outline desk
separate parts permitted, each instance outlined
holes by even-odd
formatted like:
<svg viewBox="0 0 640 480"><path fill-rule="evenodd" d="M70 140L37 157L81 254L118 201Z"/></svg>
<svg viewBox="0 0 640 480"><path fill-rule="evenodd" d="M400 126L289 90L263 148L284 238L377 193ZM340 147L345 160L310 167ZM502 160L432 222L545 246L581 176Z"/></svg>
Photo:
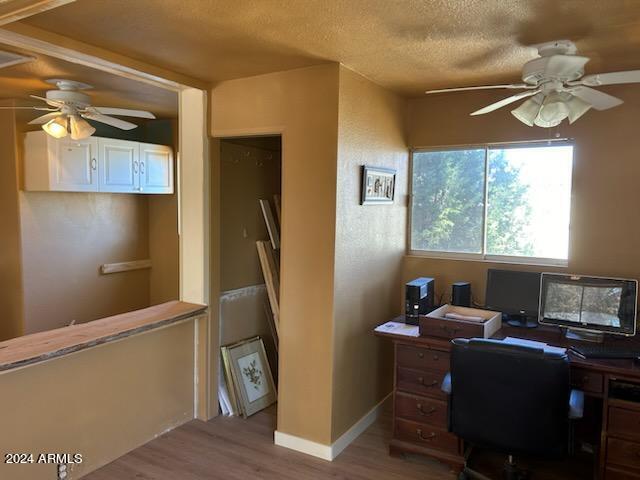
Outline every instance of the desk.
<svg viewBox="0 0 640 480"><path fill-rule="evenodd" d="M427 455L451 466L453 470L460 471L464 463L462 441L447 430L447 409L446 396L440 388L443 377L449 370L450 340L436 337L409 337L391 333L375 332L377 336L388 338L394 342L394 425L390 453L414 453ZM616 360L584 359L569 353L572 385L594 399L602 414L591 420L599 422L599 449L594 477L606 480L640 480L640 404L608 397L610 380L619 379L640 383L640 363L633 360ZM540 326L534 329L525 329L505 325L491 338L502 339L508 336L544 342L554 346L569 347L572 342L566 339L559 328L550 326ZM607 343L632 342L640 348L640 337L632 338L609 339ZM403 322L404 315L393 320Z"/></svg>

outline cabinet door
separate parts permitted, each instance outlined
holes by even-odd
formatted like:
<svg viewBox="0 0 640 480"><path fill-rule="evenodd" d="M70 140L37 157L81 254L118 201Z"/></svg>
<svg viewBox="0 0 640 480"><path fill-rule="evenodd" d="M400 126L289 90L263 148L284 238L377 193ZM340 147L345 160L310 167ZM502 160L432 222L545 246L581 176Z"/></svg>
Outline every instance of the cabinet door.
<svg viewBox="0 0 640 480"><path fill-rule="evenodd" d="M98 191L97 156L97 141L94 137L82 140L61 139L57 140L50 137L49 142L53 142L54 155L50 155L50 189L60 191Z"/></svg>
<svg viewBox="0 0 640 480"><path fill-rule="evenodd" d="M139 177L139 147L137 142L123 140L100 138L98 141L99 153L98 157L99 171L99 191L104 192L113 192L136 193L140 190Z"/></svg>
<svg viewBox="0 0 640 480"><path fill-rule="evenodd" d="M174 178L173 169L173 152L171 147L159 145L140 143L140 189L142 193L173 193Z"/></svg>

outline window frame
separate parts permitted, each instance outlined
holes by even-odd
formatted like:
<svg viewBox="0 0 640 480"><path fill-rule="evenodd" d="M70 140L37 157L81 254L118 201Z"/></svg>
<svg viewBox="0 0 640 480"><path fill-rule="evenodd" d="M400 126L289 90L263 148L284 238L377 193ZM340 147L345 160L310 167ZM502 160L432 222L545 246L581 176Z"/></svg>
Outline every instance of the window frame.
<svg viewBox="0 0 640 480"><path fill-rule="evenodd" d="M575 164L575 142L568 138L538 140L455 145L448 145L428 147L416 147L410 149L408 197L408 206L407 237L406 248L407 256L438 259L514 264L560 267L567 267L570 255L570 242L569 240L567 259L522 256L500 255L486 254L486 247L488 200L488 170L489 166L488 157L490 149L500 149L551 146L572 146L572 170L569 197L570 205L569 238L571 237L571 205L573 201L573 171ZM427 152L450 151L457 150L485 150L483 191L484 196L482 230L481 253L435 251L431 250L412 249L413 199L413 184L414 154Z"/></svg>

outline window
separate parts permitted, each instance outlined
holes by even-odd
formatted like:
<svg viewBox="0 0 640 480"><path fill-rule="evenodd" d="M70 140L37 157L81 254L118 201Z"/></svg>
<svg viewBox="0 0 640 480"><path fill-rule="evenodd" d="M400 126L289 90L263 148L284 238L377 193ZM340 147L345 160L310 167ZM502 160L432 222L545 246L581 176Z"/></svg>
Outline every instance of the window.
<svg viewBox="0 0 640 480"><path fill-rule="evenodd" d="M499 145L462 149L414 151L412 157L412 189L410 251L438 256L453 256L480 259L535 263L566 264L568 253L573 146L565 142Z"/></svg>

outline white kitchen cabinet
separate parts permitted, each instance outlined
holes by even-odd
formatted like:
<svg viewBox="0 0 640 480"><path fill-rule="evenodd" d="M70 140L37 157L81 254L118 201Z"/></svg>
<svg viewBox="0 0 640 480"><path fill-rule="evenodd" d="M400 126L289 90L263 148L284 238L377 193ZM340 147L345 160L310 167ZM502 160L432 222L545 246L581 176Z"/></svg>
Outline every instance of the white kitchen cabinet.
<svg viewBox="0 0 640 480"><path fill-rule="evenodd" d="M84 140L75 141L68 138L56 139L48 135L44 131L26 132L24 146L24 188L28 191L60 191L128 193L169 194L174 192L173 152L171 147L125 140L96 137L90 137Z"/></svg>
<svg viewBox="0 0 640 480"><path fill-rule="evenodd" d="M98 155L99 173L99 191L104 192L129 193L135 192L139 190L139 143L137 142L116 139L98 138L98 145L99 151Z"/></svg>
<svg viewBox="0 0 640 480"><path fill-rule="evenodd" d="M98 191L98 162L97 139L92 137L82 140L76 141L66 138L57 140L43 132L30 132L26 134L24 147L25 155L25 189L37 191L60 191L93 192Z"/></svg>
<svg viewBox="0 0 640 480"><path fill-rule="evenodd" d="M171 147L160 145L141 143L139 144L140 160L140 190L144 193L173 193L173 187L174 183L173 174L173 152Z"/></svg>

